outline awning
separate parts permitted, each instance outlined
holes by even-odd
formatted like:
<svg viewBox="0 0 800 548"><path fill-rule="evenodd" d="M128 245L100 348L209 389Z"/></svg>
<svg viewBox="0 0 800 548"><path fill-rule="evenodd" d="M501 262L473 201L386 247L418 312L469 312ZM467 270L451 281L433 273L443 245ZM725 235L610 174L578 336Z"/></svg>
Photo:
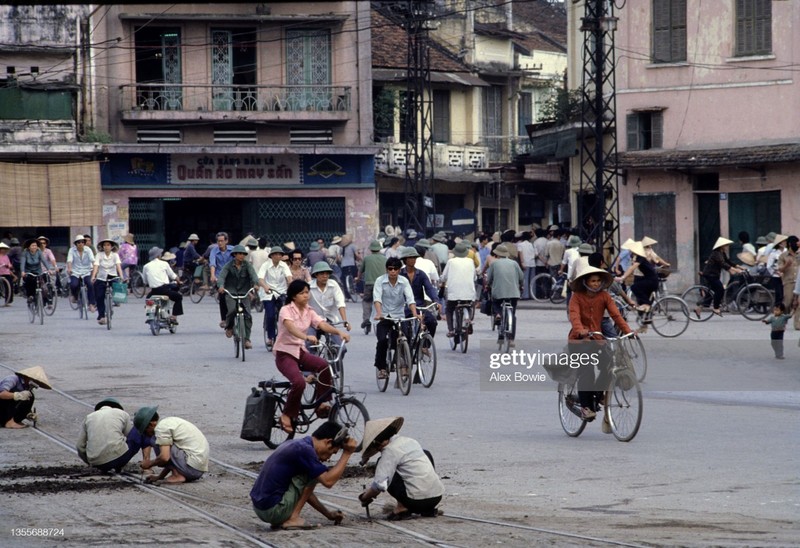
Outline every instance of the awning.
<svg viewBox="0 0 800 548"><path fill-rule="evenodd" d="M15 227L92 226L102 224L102 201L99 166L98 162L63 164L28 164L0 163L0 196L3 206L0 210L0 226Z"/></svg>
<svg viewBox="0 0 800 548"><path fill-rule="evenodd" d="M479 77L469 73L463 72L443 72L431 71L431 83L445 83L463 86L476 86L487 87L491 85ZM405 69L398 69L375 68L372 70L373 76L373 81L380 82L394 82L405 81L407 78Z"/></svg>

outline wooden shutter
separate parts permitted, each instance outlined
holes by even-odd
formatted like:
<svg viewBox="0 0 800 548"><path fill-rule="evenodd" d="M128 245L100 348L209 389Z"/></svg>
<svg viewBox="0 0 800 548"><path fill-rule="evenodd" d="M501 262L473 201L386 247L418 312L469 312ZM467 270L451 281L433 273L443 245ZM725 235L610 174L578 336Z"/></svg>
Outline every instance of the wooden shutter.
<svg viewBox="0 0 800 548"><path fill-rule="evenodd" d="M651 112L651 148L663 148L663 112Z"/></svg>
<svg viewBox="0 0 800 548"><path fill-rule="evenodd" d="M686 31L687 7L686 0L671 0L670 41L670 62L684 61L687 59L686 50L687 35Z"/></svg>
<svg viewBox="0 0 800 548"><path fill-rule="evenodd" d="M433 90L433 120L432 137L434 142L447 143L450 141L450 92L447 90Z"/></svg>
<svg viewBox="0 0 800 548"><path fill-rule="evenodd" d="M754 43L755 53L769 53L772 51L771 42L771 0L756 0L754 18L754 31L755 29Z"/></svg>
<svg viewBox="0 0 800 548"><path fill-rule="evenodd" d="M653 0L653 56L652 61L656 63L670 61L671 56L670 52L671 48L670 39L670 0Z"/></svg>
<svg viewBox="0 0 800 548"><path fill-rule="evenodd" d="M640 142L639 137L640 133L639 126L639 115L636 113L631 113L626 116L627 146L627 151L633 151L640 150Z"/></svg>

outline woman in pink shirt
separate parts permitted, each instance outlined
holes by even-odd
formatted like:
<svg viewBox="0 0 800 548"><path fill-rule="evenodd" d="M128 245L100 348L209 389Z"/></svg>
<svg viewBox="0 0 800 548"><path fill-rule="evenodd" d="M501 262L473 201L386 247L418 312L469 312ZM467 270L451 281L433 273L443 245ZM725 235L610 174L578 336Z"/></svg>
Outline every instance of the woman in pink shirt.
<svg viewBox="0 0 800 548"><path fill-rule="evenodd" d="M0 242L0 276L7 280L11 289L5 297L6 301L5 306L9 306L13 301L13 290L16 279L16 275L14 274L12 262L8 256L8 254L10 247L4 243Z"/></svg>
<svg viewBox="0 0 800 548"><path fill-rule="evenodd" d="M317 344L316 336L307 334L310 327L334 334L349 342L350 338L347 332L338 330L331 326L308 305L310 295L309 284L302 280L293 280L288 287L286 297L287 304L282 307L279 314L278 333L273 349L276 359L276 367L292 384L283 413L280 418L282 428L287 432L293 432L292 421L299 415L301 399L306 383L302 370L316 373L318 380L316 384L315 399L319 398L331 385L331 377L327 362L323 359L308 352L304 343ZM316 409L317 416L321 418L327 417L331 405L322 402Z"/></svg>

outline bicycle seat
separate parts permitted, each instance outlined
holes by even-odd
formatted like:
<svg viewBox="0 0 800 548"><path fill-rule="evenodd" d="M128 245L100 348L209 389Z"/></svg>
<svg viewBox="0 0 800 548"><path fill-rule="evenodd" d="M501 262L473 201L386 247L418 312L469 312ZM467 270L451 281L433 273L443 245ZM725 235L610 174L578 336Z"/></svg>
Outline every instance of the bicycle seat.
<svg viewBox="0 0 800 548"><path fill-rule="evenodd" d="M169 301L169 297L168 296L160 295L151 295L149 298L152 300L159 300L163 302L165 302Z"/></svg>

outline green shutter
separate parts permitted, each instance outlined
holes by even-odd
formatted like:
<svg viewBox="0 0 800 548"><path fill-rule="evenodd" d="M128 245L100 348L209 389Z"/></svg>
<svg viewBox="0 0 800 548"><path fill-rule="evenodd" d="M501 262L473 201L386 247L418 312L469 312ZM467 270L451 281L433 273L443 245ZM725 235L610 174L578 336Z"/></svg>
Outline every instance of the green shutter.
<svg viewBox="0 0 800 548"><path fill-rule="evenodd" d="M640 150L639 133L639 116L635 113L626 115L627 145L627 151L633 151Z"/></svg>

